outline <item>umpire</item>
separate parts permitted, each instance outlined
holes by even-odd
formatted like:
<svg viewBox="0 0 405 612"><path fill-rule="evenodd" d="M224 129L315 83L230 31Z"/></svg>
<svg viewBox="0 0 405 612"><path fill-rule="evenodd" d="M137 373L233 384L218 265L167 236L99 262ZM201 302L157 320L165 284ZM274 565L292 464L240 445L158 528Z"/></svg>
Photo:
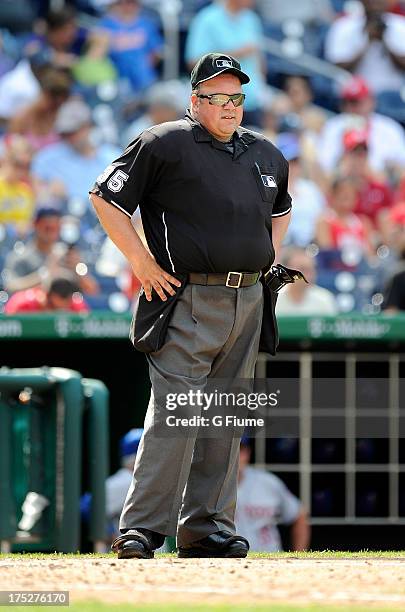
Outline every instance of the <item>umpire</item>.
<svg viewBox="0 0 405 612"><path fill-rule="evenodd" d="M164 393L177 388L202 389L213 377L224 380L252 379L259 347L274 354L277 343L277 329L274 316L274 297L264 283L261 273L273 263L289 223L291 200L287 190L288 164L279 151L262 135L240 127L245 96L241 86L250 80L233 57L215 52L202 57L192 70L190 107L184 119L155 126L143 132L98 178L90 196L102 224L109 236L128 259L143 288L132 326L132 338L136 348L147 353L152 389L143 436L137 456L133 477L120 520L121 536L112 544L119 558L151 558L166 536L176 534L180 557L245 557L250 546L243 537L235 535L234 516L236 499L239 441L238 435L209 438L196 435L160 438L153 434L153 425ZM139 204L149 251L144 247L130 221Z"/></svg>

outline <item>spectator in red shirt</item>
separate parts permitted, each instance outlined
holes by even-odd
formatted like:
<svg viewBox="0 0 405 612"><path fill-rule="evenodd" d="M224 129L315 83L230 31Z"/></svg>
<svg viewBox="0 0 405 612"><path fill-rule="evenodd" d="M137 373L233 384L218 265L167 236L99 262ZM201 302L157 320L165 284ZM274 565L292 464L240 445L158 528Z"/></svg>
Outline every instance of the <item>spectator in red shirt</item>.
<svg viewBox="0 0 405 612"><path fill-rule="evenodd" d="M348 177L338 177L334 182L332 186L329 203L329 208L319 218L316 231L316 241L321 249L338 249L342 251L347 250L358 252L359 257L373 255L373 250L369 238L369 227L367 223L364 219L354 212L356 206L357 196L357 190L356 185L352 178Z"/></svg>
<svg viewBox="0 0 405 612"><path fill-rule="evenodd" d="M356 187L357 195L354 213L366 219L371 223L371 227L378 232L377 240L386 241L385 230L385 219L393 202L393 194L382 176L378 176L371 170L368 159L368 135L366 131L351 130L345 133L343 138L344 152L339 169L341 174L351 178Z"/></svg>
<svg viewBox="0 0 405 612"><path fill-rule="evenodd" d="M405 230L405 198L404 201L398 203L393 206L389 213L389 217L390 221L400 229Z"/></svg>
<svg viewBox="0 0 405 612"><path fill-rule="evenodd" d="M16 292L9 300L5 306L4 313L10 315L20 313L36 312L59 311L69 311L77 313L88 313L89 309L83 298L77 285L67 278L59 277L53 280L50 284L48 290L38 287Z"/></svg>
<svg viewBox="0 0 405 612"><path fill-rule="evenodd" d="M386 224L386 230L387 238L386 243L394 253L400 251L405 248L402 244L405 243L405 201L394 204L390 209L386 219L384 220Z"/></svg>

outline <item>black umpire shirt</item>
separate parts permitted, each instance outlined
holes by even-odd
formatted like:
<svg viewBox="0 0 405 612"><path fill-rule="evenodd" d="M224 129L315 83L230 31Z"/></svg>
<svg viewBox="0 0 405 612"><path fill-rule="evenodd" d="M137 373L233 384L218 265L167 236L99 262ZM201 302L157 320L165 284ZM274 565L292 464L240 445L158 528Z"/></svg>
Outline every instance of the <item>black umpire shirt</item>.
<svg viewBox="0 0 405 612"><path fill-rule="evenodd" d="M161 267L170 273L208 272L225 273L230 271L257 272L272 264L274 256L271 234L272 219L287 214L291 208L291 198L287 191L288 177L288 163L277 148L261 134L240 127L234 134L232 146L218 141L187 112L185 119L154 126L143 132L97 179L92 191L131 217L139 205L146 239L151 252Z"/></svg>
<svg viewBox="0 0 405 612"><path fill-rule="evenodd" d="M276 147L260 134L240 128L235 132L233 150L217 140L188 114L185 119L155 126L143 132L96 180L96 189L101 197L131 217L139 205L146 238L151 252L161 266L168 272L210 272L225 273L231 271L257 272L273 262L274 254L271 239L271 218L289 213L291 206L291 199L287 192L288 164Z"/></svg>

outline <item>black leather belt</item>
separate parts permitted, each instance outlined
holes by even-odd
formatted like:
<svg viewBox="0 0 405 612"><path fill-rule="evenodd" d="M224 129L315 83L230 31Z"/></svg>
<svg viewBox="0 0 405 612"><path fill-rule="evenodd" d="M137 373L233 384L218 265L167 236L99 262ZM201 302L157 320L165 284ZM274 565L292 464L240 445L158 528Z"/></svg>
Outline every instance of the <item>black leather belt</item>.
<svg viewBox="0 0 405 612"><path fill-rule="evenodd" d="M256 284L260 277L260 272L256 273L229 272L227 273L189 273L189 281L191 284L206 285L224 285L231 288L247 287Z"/></svg>

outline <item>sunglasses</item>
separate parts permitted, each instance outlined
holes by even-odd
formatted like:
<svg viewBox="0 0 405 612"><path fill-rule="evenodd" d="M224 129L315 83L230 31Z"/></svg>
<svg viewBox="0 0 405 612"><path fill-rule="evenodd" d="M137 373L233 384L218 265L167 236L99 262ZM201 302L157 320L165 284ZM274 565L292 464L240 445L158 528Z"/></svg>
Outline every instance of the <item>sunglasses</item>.
<svg viewBox="0 0 405 612"><path fill-rule="evenodd" d="M245 98L246 97L244 93L239 93L230 95L218 93L216 94L207 95L203 94L196 94L198 98L204 98L209 100L210 105L220 106L224 106L230 102L228 101L232 101L234 106L237 107L243 105Z"/></svg>

